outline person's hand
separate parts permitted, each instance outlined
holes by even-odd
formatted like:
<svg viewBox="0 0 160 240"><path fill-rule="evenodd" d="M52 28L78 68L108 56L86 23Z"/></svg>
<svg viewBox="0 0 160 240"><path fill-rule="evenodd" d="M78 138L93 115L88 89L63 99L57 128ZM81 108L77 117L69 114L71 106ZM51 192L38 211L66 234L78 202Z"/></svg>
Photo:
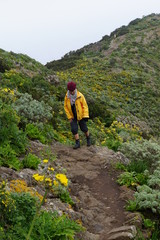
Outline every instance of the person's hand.
<svg viewBox="0 0 160 240"><path fill-rule="evenodd" d="M74 119L69 119L70 124L73 120Z"/></svg>

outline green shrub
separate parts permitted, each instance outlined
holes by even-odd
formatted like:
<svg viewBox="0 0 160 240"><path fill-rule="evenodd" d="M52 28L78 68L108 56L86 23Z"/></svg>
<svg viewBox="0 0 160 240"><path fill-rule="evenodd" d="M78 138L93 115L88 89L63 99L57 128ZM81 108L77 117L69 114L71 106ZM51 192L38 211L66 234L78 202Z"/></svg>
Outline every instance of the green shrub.
<svg viewBox="0 0 160 240"><path fill-rule="evenodd" d="M39 101L42 97L46 97L45 98L50 96L50 90L52 85L46 80L44 79L43 75L38 75L34 76L30 81L25 81L25 82L21 88L23 91L23 93L27 93L26 92L31 95L35 97L33 98Z"/></svg>
<svg viewBox="0 0 160 240"><path fill-rule="evenodd" d="M119 170L127 171L127 169L126 165L122 164L121 162L117 162L115 165L115 168Z"/></svg>
<svg viewBox="0 0 160 240"><path fill-rule="evenodd" d="M90 98L92 97L87 97L87 101L89 108L90 118L93 120L98 117L102 122L105 122L105 126L108 127L110 126L114 119L114 115L107 109L106 108L104 112L104 106L106 103L104 101L97 99L92 98L94 97ZM106 100L107 102L107 99Z"/></svg>
<svg viewBox="0 0 160 240"><path fill-rule="evenodd" d="M75 234L85 229L83 228L82 227L82 226L70 219L66 216L65 215L59 216L58 215L55 211L55 213L47 212L41 212L41 213L35 224L35 226L31 235L31 236L33 240L40 239L49 239L53 240L55 239L60 240L67 239L74 240L75 238Z"/></svg>
<svg viewBox="0 0 160 240"><path fill-rule="evenodd" d="M127 187L134 186L132 187L136 186L146 184L148 179L148 172L146 173L147 172L142 173L130 172L127 171L121 174L120 175L118 178L117 182L121 185L126 185Z"/></svg>
<svg viewBox="0 0 160 240"><path fill-rule="evenodd" d="M154 170L153 174L149 175L147 180L145 184L144 182L144 185L140 186L137 187L137 191L135 194L135 201L134 201L137 208L140 209L144 210L145 209L150 209L155 213L160 213L160 191L159 193L160 186L160 182L159 178L160 172L160 160L157 164L157 168Z"/></svg>
<svg viewBox="0 0 160 240"><path fill-rule="evenodd" d="M145 228L149 228L154 229L155 227L155 222L153 222L153 220L147 218L145 219L144 217L143 222L143 224Z"/></svg>
<svg viewBox="0 0 160 240"><path fill-rule="evenodd" d="M34 215L35 215L38 203L38 198L36 198L30 195L30 193L25 193L21 192L23 193L11 193L11 197L13 200L15 204L15 208L14 212L11 213L9 221L13 224L17 224L20 220L21 223L21 226L24 226L32 221Z"/></svg>
<svg viewBox="0 0 160 240"><path fill-rule="evenodd" d="M160 160L159 163L158 161L159 165L153 172L154 173L150 175L148 180L148 184L149 186L157 189L158 188L160 188Z"/></svg>
<svg viewBox="0 0 160 240"><path fill-rule="evenodd" d="M29 138L35 140L33 139L38 139L40 142L44 144L49 143L54 139L56 139L55 132L54 134L55 130L54 131L53 126L49 124L44 124L41 122L39 123L30 123L26 125L25 133L26 133Z"/></svg>
<svg viewBox="0 0 160 240"><path fill-rule="evenodd" d="M56 213L47 212L43 211L44 212L41 212L37 219L31 234L31 239L34 240L40 239L44 240L48 239L53 240L68 240L66 239L74 240L75 238L76 233L78 233L84 231L83 227L77 223L71 220L66 216L64 215L60 216ZM6 238L4 238L4 240L13 239L15 240L26 239L27 234L29 229L29 223L31 222L26 223L26 226L24 226L23 219L22 220L18 219L17 223L9 228L8 227L8 231L5 234Z"/></svg>
<svg viewBox="0 0 160 240"><path fill-rule="evenodd" d="M158 222L156 222L154 228L154 230L152 232L151 240L155 240L160 239L160 223Z"/></svg>
<svg viewBox="0 0 160 240"><path fill-rule="evenodd" d="M39 101L33 99L32 96L27 93L23 94L19 94L19 99L14 102L13 107L22 118L23 121L32 122L37 122L41 121L42 122L46 122L52 118L52 116L51 112L52 108L46 104L45 105L44 101L39 102Z"/></svg>
<svg viewBox="0 0 160 240"><path fill-rule="evenodd" d="M5 188L5 184L3 181L0 185L0 237L3 237L4 240L14 239L15 240L26 239L27 236L33 221L34 217L37 217L31 233L31 239L35 240L40 239L44 239L42 240L49 239L53 240L55 239L59 240L66 239L75 240L75 234L85 229L82 226L75 222L65 215L59 216L57 212L51 213L53 212L40 211L37 215L37 210L40 204L37 198L33 197L28 193L9 193Z"/></svg>
<svg viewBox="0 0 160 240"><path fill-rule="evenodd" d="M148 170L149 170L151 166L157 163L157 162L160 158L160 147L158 144L151 141L144 140L142 141L136 141L128 143L123 143L121 147L119 149L127 158L135 163L134 166L137 162L138 165L136 166L140 166L140 164L142 169L142 167L143 163L144 165L144 169L148 168Z"/></svg>
<svg viewBox="0 0 160 240"><path fill-rule="evenodd" d="M27 144L27 140L25 135L23 131L19 129L18 125L20 120L16 113L12 108L12 107L0 101L0 144L2 144L6 142L10 144L11 148L13 148L16 152L18 154L23 153L25 150Z"/></svg>
<svg viewBox="0 0 160 240"><path fill-rule="evenodd" d="M0 146L0 166L2 166L12 168L16 170L19 170L21 167L22 166L18 158L17 157L17 153L15 151L8 142L4 143Z"/></svg>
<svg viewBox="0 0 160 240"><path fill-rule="evenodd" d="M135 171L137 173L142 173L146 170L148 169L148 165L146 161L138 160L140 161L134 160L130 162L127 166L128 167L126 167L129 172L131 172Z"/></svg>
<svg viewBox="0 0 160 240"><path fill-rule="evenodd" d="M128 211L132 211L133 212L138 210L138 207L136 201L132 200L129 200L127 203L126 210Z"/></svg>
<svg viewBox="0 0 160 240"><path fill-rule="evenodd" d="M115 150L113 151L117 151L120 146L121 146L121 142L119 140L113 139L107 139L106 144L106 146L110 149Z"/></svg>
<svg viewBox="0 0 160 240"><path fill-rule="evenodd" d="M137 173L137 175L136 176L138 185L142 185L147 183L148 179L148 171L146 171L148 170L144 171L144 173Z"/></svg>
<svg viewBox="0 0 160 240"><path fill-rule="evenodd" d="M59 71L69 69L75 66L77 61L82 58L80 57L82 56L80 56L83 50L78 50L76 51L72 51L65 55L59 60L53 61L46 64L46 67L50 69L53 69L55 71Z"/></svg>
<svg viewBox="0 0 160 240"><path fill-rule="evenodd" d="M154 212L152 213L160 213L160 194L159 190L155 189L153 189L150 187L146 185L142 185L144 186L139 186L137 189L138 192L135 193L135 201L139 209L143 209L142 210L146 209L150 209Z"/></svg>
<svg viewBox="0 0 160 240"><path fill-rule="evenodd" d="M50 124L43 124L41 121L40 123L36 123L37 128L38 126L39 131L42 135L45 140L45 143L50 143L54 138L55 140L54 130L52 125ZM44 142L41 141L41 138L40 140L43 144Z"/></svg>
<svg viewBox="0 0 160 240"><path fill-rule="evenodd" d="M4 73L5 71L10 69L10 68L5 59L4 58L0 58L0 73Z"/></svg>
<svg viewBox="0 0 160 240"><path fill-rule="evenodd" d="M3 73L2 81L2 85L12 89L18 89L19 86L22 86L25 80L25 78L21 72L18 72L14 69L12 69L8 71L5 71L4 75Z"/></svg>
<svg viewBox="0 0 160 240"><path fill-rule="evenodd" d="M16 224L21 221L21 225L25 226L26 224L28 225L32 219L36 211L37 203L37 198L33 197L28 193L11 193L7 191L6 190L5 185L6 185L3 181L0 185L0 219L1 225L10 224L8 225Z"/></svg>
<svg viewBox="0 0 160 240"><path fill-rule="evenodd" d="M26 127L25 131L28 137L33 140L33 139L37 139L41 141L39 142L45 143L46 140L42 133L35 124L30 123L26 125Z"/></svg>
<svg viewBox="0 0 160 240"><path fill-rule="evenodd" d="M67 189L61 186L59 189L58 196L61 200L63 202L70 204L72 206L75 204L70 195Z"/></svg>
<svg viewBox="0 0 160 240"><path fill-rule="evenodd" d="M41 162L41 159L36 156L36 155L30 153L26 156L25 157L22 162L23 163L23 167L26 168L37 169L38 168L38 164L42 163Z"/></svg>

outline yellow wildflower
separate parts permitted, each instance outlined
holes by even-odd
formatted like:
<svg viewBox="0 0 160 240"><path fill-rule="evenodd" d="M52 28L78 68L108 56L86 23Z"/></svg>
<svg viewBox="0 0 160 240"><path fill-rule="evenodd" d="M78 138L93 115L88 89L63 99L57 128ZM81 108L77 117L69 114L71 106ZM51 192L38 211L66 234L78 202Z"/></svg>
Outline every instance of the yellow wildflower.
<svg viewBox="0 0 160 240"><path fill-rule="evenodd" d="M40 175L38 174L33 174L33 178L35 178Z"/></svg>
<svg viewBox="0 0 160 240"><path fill-rule="evenodd" d="M6 88L2 89L3 92L7 92L8 94L8 92L13 95L14 95L14 90L12 90L8 88Z"/></svg>
<svg viewBox="0 0 160 240"><path fill-rule="evenodd" d="M49 178L45 178L45 182L51 182L53 181Z"/></svg>
<svg viewBox="0 0 160 240"><path fill-rule="evenodd" d="M6 88L4 88L3 91L7 92L10 91Z"/></svg>
<svg viewBox="0 0 160 240"><path fill-rule="evenodd" d="M56 177L61 183L62 184L65 186L68 186L68 180L66 176L67 175L61 174L56 174Z"/></svg>
<svg viewBox="0 0 160 240"><path fill-rule="evenodd" d="M34 174L33 177L36 181L38 181L42 182L44 179L44 175Z"/></svg>
<svg viewBox="0 0 160 240"><path fill-rule="evenodd" d="M45 159L44 158L43 163L48 163L48 161L49 160Z"/></svg>
<svg viewBox="0 0 160 240"><path fill-rule="evenodd" d="M53 171L54 171L54 168L52 167L48 167L48 170Z"/></svg>

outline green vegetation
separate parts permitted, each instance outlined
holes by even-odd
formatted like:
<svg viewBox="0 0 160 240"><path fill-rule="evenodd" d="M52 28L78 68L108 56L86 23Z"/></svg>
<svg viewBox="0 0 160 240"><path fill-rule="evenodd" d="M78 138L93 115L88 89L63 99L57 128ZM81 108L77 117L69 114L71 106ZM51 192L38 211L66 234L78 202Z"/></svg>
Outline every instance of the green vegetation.
<svg viewBox="0 0 160 240"><path fill-rule="evenodd" d="M69 145L73 143L73 137L70 131L70 126L66 118L63 107L63 102L66 91L66 85L69 80L77 82L77 87L86 97L90 112L90 118L88 123L92 144L105 146L116 151L121 151L131 162L126 166L119 166L123 171L118 180L119 184L124 184L135 190L135 201L130 202L129 210L150 211L159 216L160 212L159 206L160 172L160 151L159 128L160 116L159 112L160 92L159 78L160 74L160 43L159 39L160 25L160 15L152 14L141 19L136 19L127 26L123 26L117 29L109 36L104 36L100 41L67 54L60 60L49 63L44 66L24 54L17 54L0 49L0 166L8 167L17 170L27 167L37 169L40 161L37 157L28 152L28 145L30 140L38 140L44 144L49 144L54 140ZM11 239L11 234L15 235L15 240L25 238L29 230L30 225L35 215L38 200L25 193L2 194L4 189L1 183L1 218L0 234L4 237L7 231L7 239ZM60 218L52 213L41 212L32 232L32 239L73 239L75 232L81 228L64 216ZM54 187L58 197L65 202L74 205L67 188L60 184ZM42 153L43 157L55 159L48 149ZM81 145L85 143L84 137L80 131ZM155 227L152 236L159 234ZM25 201L32 203L29 208ZM146 227L150 224L149 220L145 222ZM58 223L62 223L58 229ZM38 180L42 177L37 175ZM14 215L10 216L12 211ZM55 230L52 225L56 226Z"/></svg>
<svg viewBox="0 0 160 240"><path fill-rule="evenodd" d="M52 69L55 71L59 71L64 70L71 68L75 66L77 61L81 59L81 53L83 53L83 50L78 50L75 52L76 51L72 51L65 55L60 60L56 60L48 63L46 65L47 68Z"/></svg>
<svg viewBox="0 0 160 240"><path fill-rule="evenodd" d="M160 187L160 146L156 143L152 141L143 140L142 142L137 142L125 143L122 145L120 150L124 153L126 157L130 159L130 163L126 166L119 164L117 165L117 169L120 169L124 171L118 178L117 182L121 185L125 185L135 190L134 200L128 202L128 206L125 208L129 211L141 211L145 215L149 213L152 219L150 219L146 222L144 222L144 227L155 219L159 216L160 212L160 195L159 191ZM156 221L157 228L152 228L153 236L159 237L160 232L158 231L159 221Z"/></svg>
<svg viewBox="0 0 160 240"><path fill-rule="evenodd" d="M32 225L32 221L36 216L36 221L33 229L30 235L33 240L39 239L70 239L74 240L75 233L82 231L84 229L79 224L71 220L65 215L60 216L55 211L54 213L50 212L42 211L37 214L37 208L39 204L38 198L33 196L29 193L8 193L5 188L5 184L3 182L0 187L0 233L1 239L7 240L8 239L20 240L21 239L28 239L28 233Z"/></svg>
<svg viewBox="0 0 160 240"><path fill-rule="evenodd" d="M22 162L23 164L23 166L24 168L37 169L39 164L41 163L41 159L36 156L36 155L29 153L30 154L26 155Z"/></svg>

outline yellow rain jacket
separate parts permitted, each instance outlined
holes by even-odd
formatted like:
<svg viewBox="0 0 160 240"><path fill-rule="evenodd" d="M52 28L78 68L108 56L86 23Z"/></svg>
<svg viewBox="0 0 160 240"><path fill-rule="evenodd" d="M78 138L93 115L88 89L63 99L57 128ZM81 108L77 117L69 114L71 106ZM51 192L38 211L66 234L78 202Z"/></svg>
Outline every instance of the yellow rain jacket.
<svg viewBox="0 0 160 240"><path fill-rule="evenodd" d="M84 95L77 90L77 97L75 101L75 105L77 114L77 120L79 121L83 118L89 118L89 114L87 102L86 101ZM68 119L73 119L74 117L71 107L70 98L67 97L67 93L66 93L64 101L64 109Z"/></svg>

